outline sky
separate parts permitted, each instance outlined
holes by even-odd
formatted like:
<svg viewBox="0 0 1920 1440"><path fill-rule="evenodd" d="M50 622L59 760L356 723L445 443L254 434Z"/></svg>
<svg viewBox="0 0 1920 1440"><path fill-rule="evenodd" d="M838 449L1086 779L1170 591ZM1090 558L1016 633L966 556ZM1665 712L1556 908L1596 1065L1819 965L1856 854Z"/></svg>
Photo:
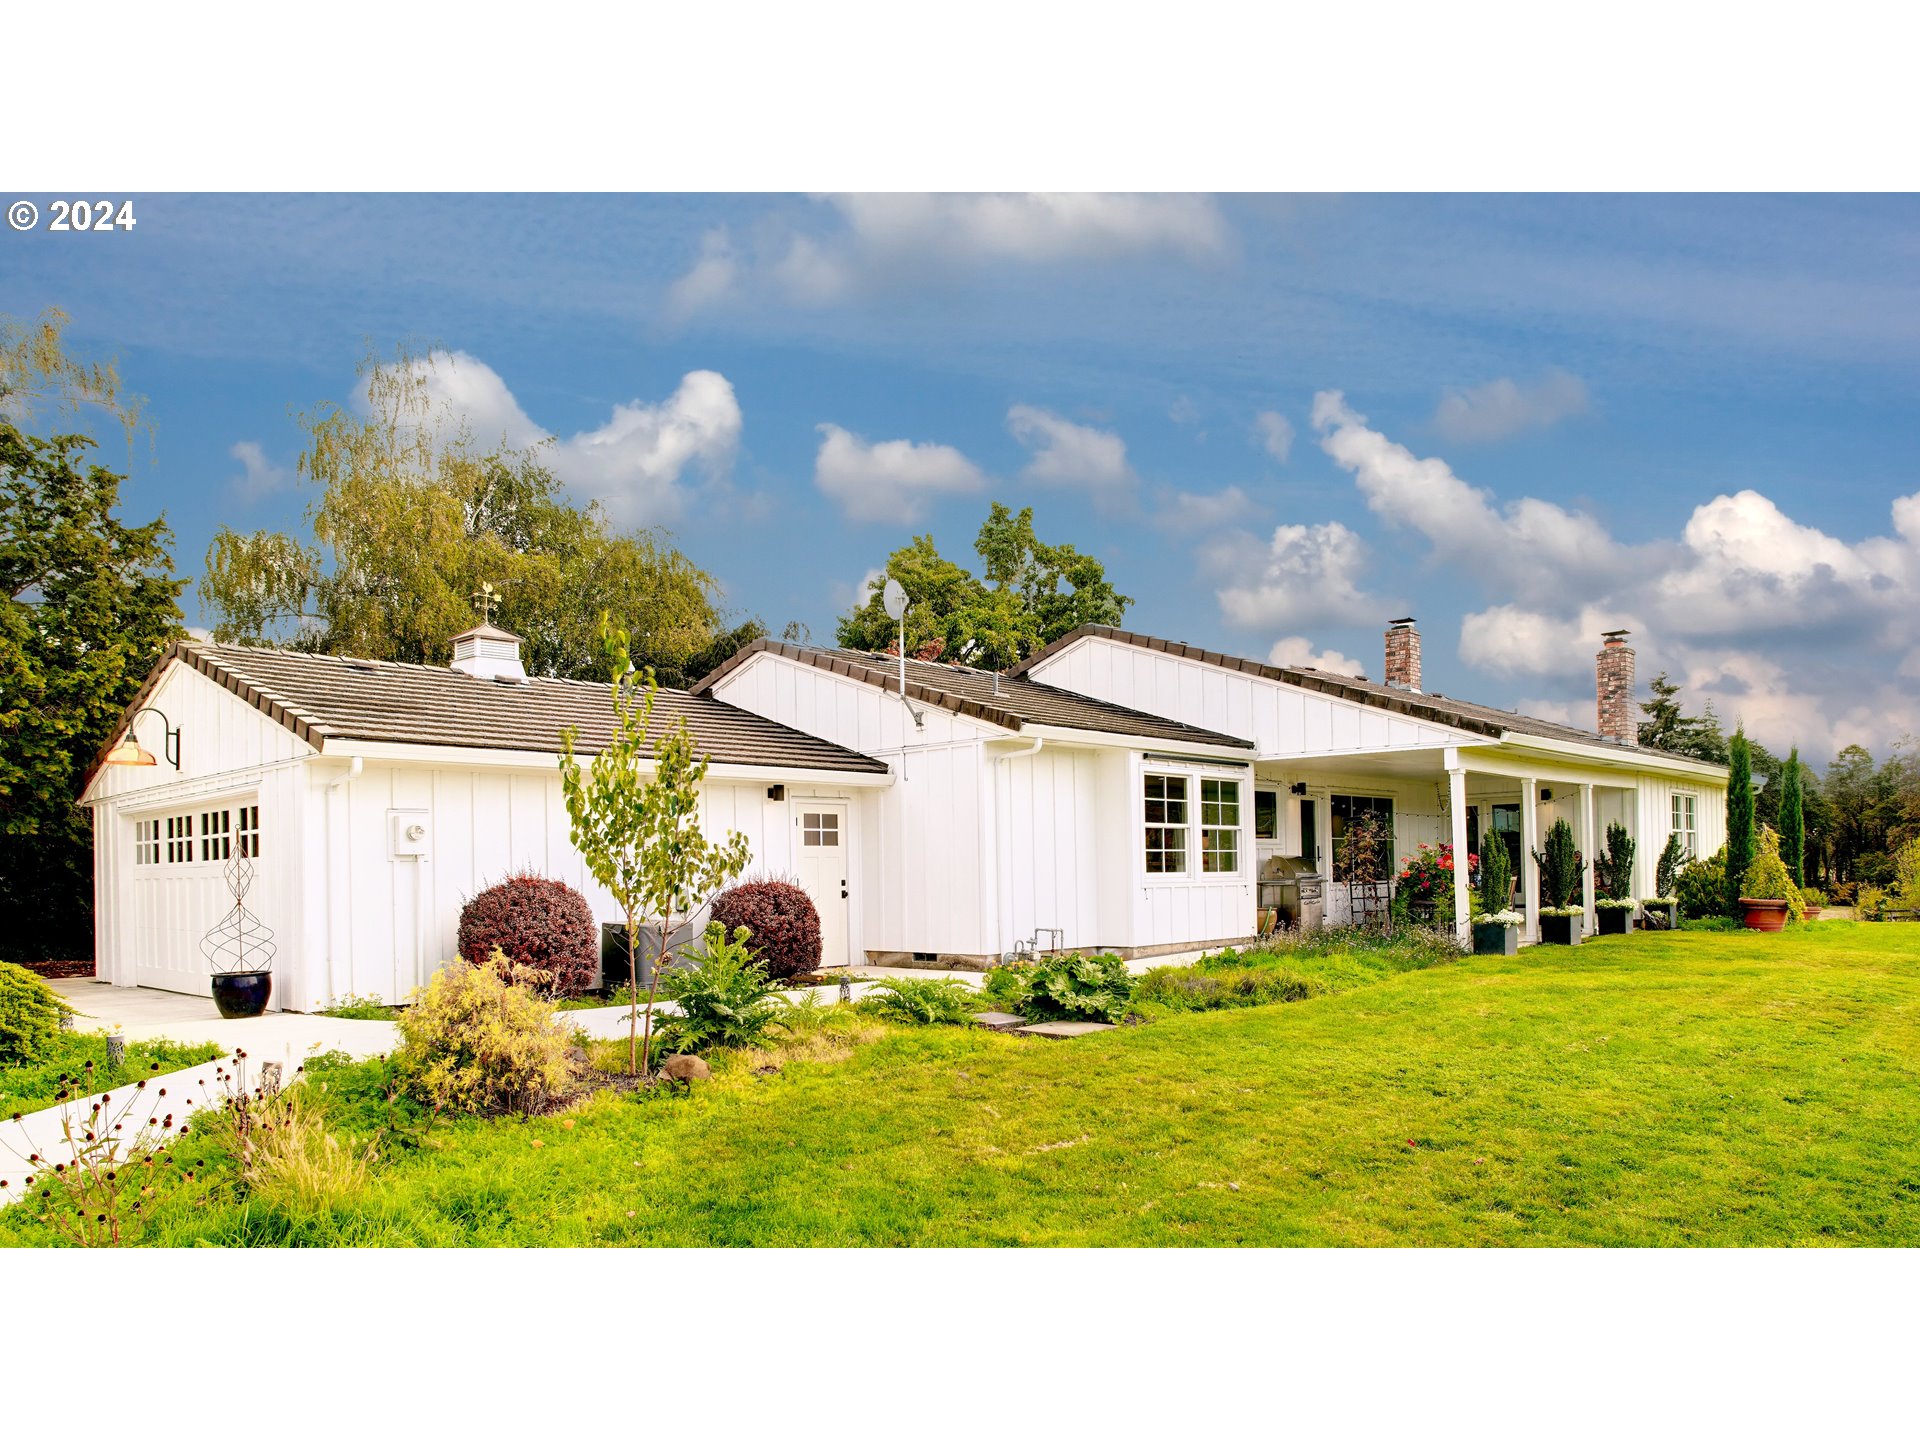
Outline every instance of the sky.
<svg viewBox="0 0 1920 1440"><path fill-rule="evenodd" d="M536 443L578 500L599 499L622 525L658 525L719 581L734 616L806 624L821 642L889 552L923 532L964 564L990 500L1033 506L1039 535L1097 553L1132 605L1128 628L1235 653L1379 676L1385 623L1418 618L1428 689L1592 727L1594 654L1603 630L1630 629L1644 683L1662 670L1770 746L1821 761L1850 742L1884 753L1920 720L1920 200L1890 196L347 196L134 194L132 230L0 232L0 311L21 318L58 305L80 352L118 355L126 384L149 399L153 442L104 441L134 520L165 511L182 573L196 576L215 528L298 528L310 497L294 479L301 411L354 400L357 364L404 341L436 356L431 382L481 438Z"/></svg>

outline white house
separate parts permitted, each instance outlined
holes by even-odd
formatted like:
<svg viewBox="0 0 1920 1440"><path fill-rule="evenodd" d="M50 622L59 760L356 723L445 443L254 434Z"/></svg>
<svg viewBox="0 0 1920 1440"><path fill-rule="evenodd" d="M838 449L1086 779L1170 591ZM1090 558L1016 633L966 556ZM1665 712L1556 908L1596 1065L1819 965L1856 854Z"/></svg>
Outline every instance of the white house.
<svg viewBox="0 0 1920 1440"><path fill-rule="evenodd" d="M1674 829L1700 854L1722 843L1725 770L1632 744L1632 653L1616 635L1600 652L1597 686L1611 737L1420 692L1417 631L1402 621L1388 631L1388 684L1265 664L1100 627L1074 631L1010 674L819 647L757 641L688 692L662 691L659 713L685 719L712 761L702 812L710 831L747 834L756 872L795 875L821 911L825 960L986 965L1026 940L1148 957L1248 940L1255 928L1259 869L1274 855L1301 856L1324 871L1353 813L1387 813L1400 855L1426 840L1476 849L1483 833L1511 836L1531 915L1539 908L1531 852L1554 817L1570 819L1588 857L1609 820L1621 820L1638 838L1639 894L1651 894L1654 857ZM110 981L205 993L201 937L229 907L225 862L244 853L259 869L247 905L276 935L276 1005L307 1010L348 994L401 998L453 953L459 910L469 895L524 867L580 887L604 921L619 918L572 848L558 780L559 734L574 727L584 754L609 732L606 686L524 676L515 637L485 625L456 638L452 667L397 665L248 647L181 644L170 649L129 711L129 740L163 738L164 761L141 746L97 767L83 794L96 824L96 973Z"/></svg>

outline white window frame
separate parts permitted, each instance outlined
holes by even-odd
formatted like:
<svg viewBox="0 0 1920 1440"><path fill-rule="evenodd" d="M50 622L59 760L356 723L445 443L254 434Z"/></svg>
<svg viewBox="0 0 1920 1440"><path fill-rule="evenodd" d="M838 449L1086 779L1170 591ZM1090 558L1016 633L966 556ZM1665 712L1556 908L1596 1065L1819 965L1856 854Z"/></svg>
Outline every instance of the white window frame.
<svg viewBox="0 0 1920 1440"><path fill-rule="evenodd" d="M1245 787L1240 777L1199 776L1200 795L1196 820L1200 874L1218 877L1239 876L1243 869L1242 831L1246 828ZM1229 836L1233 861L1231 868L1217 868L1208 863L1217 856L1218 850L1209 847L1209 836ZM1231 802L1233 817L1231 824L1221 823L1216 816L1216 823L1208 824L1208 805L1219 807ZM1233 787L1233 796L1230 802L1218 797L1209 802L1206 794L1208 785Z"/></svg>
<svg viewBox="0 0 1920 1440"><path fill-rule="evenodd" d="M1149 878L1159 880L1185 880L1191 878L1192 836L1195 804L1192 775L1161 770L1142 771L1140 790L1143 804L1142 852L1142 869ZM1165 816L1157 822L1150 817L1146 807L1157 802L1164 805L1180 805L1180 818L1177 822ZM1153 869L1147 858L1155 854L1169 856L1177 854L1179 862L1178 868ZM1155 835L1178 838L1179 849L1175 851L1164 843L1156 848L1150 841ZM1158 798L1148 792L1157 781L1164 788ZM1166 792L1173 783L1181 787L1177 798Z"/></svg>
<svg viewBox="0 0 1920 1440"><path fill-rule="evenodd" d="M258 860L262 849L261 801L257 793L202 800L176 808L150 811L134 817L134 864L144 870L150 867L165 870L188 866L201 870L218 869L236 855Z"/></svg>
<svg viewBox="0 0 1920 1440"><path fill-rule="evenodd" d="M1686 858L1690 860L1698 858L1698 796L1692 792L1674 791L1670 800L1670 833L1681 836Z"/></svg>

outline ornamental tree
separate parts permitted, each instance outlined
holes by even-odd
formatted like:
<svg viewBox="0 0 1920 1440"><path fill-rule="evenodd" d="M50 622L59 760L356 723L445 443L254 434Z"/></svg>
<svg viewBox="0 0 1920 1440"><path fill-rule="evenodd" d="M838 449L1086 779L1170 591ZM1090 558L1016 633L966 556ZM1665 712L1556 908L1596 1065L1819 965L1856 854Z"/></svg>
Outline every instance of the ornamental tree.
<svg viewBox="0 0 1920 1440"><path fill-rule="evenodd" d="M1742 726L1737 729L1729 745L1729 771L1727 801L1727 840L1725 870L1725 914L1740 915L1739 903L1748 868L1755 858L1755 803L1752 785L1751 750Z"/></svg>
<svg viewBox="0 0 1920 1440"><path fill-rule="evenodd" d="M657 688L652 670L633 667L626 630L614 627L603 611L599 633L610 671L614 724L611 739L584 768L576 759L577 732L571 727L562 733L561 777L573 842L593 875L623 909L629 954L636 964L630 987L629 1075L650 1076L653 1008L672 932L743 871L751 857L747 837L732 830L718 845L709 839L700 824L700 792L710 758L697 752L685 720L654 737L653 712ZM649 985L643 1033L639 1002L637 963L641 953L640 930L646 923L659 925L659 946Z"/></svg>

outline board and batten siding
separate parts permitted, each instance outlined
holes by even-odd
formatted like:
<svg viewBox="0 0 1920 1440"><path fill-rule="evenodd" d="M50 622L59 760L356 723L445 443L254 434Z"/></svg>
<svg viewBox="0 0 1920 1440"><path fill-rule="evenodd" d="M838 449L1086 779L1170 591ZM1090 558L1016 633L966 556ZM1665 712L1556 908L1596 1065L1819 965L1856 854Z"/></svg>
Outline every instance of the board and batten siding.
<svg viewBox="0 0 1920 1440"><path fill-rule="evenodd" d="M153 767L103 766L89 788L95 835L95 955L97 977L122 986L141 985L209 995L209 967L199 942L233 907L222 860L198 860L198 817L208 811L259 805L261 851L246 903L274 933L281 957L295 947L305 919L300 857L305 798L300 769L314 753L313 747L236 695L176 660L147 699L180 734L180 770L166 763L160 715L143 714L135 726L138 741L159 759ZM174 864L159 864L136 862L135 823L187 814L196 816L195 860ZM272 1000L277 1009L293 1003L284 990Z"/></svg>
<svg viewBox="0 0 1920 1440"><path fill-rule="evenodd" d="M611 896L594 880L573 842L557 768L531 769L368 761L356 776L344 761L323 760L309 767L317 863L308 867L314 922L307 935L309 1007L354 994L399 1001L456 954L460 911L473 895L521 870L563 881L584 893L598 921L613 922L625 918ZM791 873L793 866L792 803L806 796L790 786L787 800L769 801L765 784L717 780L702 788L702 828L716 840L735 830L747 836L752 852L748 873ZM394 855L392 827L395 816L418 817L427 829L422 858Z"/></svg>
<svg viewBox="0 0 1920 1440"><path fill-rule="evenodd" d="M1124 706L1252 741L1262 756L1301 756L1368 750L1418 749L1472 742L1475 736L1268 678L1223 669L1215 665L1098 636L1089 636L1034 666L1032 679Z"/></svg>

